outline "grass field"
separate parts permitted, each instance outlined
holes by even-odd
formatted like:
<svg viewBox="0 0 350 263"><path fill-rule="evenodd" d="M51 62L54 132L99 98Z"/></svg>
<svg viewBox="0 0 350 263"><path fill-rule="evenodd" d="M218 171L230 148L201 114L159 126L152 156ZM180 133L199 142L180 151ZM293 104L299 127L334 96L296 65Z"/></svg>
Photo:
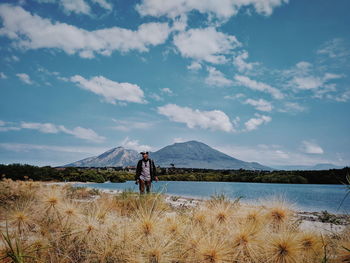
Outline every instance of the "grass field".
<svg viewBox="0 0 350 263"><path fill-rule="evenodd" d="M55 263L78 262L146 262L150 263L167 262L189 262L193 263L202 262L214 263L221 262L269 262L288 263L311 262L350 262L350 229L348 225L342 233L331 233L327 235L316 232L301 231L298 222L293 214L292 207L282 200L270 201L260 207L251 207L242 204L237 200L229 200L222 196L217 196L194 208L172 208L164 200L164 195L154 194L141 196L132 192L124 192L116 196L83 188L74 188L68 185L47 185L40 182L4 180L0 181L0 221L1 227L0 262L51 262Z"/></svg>

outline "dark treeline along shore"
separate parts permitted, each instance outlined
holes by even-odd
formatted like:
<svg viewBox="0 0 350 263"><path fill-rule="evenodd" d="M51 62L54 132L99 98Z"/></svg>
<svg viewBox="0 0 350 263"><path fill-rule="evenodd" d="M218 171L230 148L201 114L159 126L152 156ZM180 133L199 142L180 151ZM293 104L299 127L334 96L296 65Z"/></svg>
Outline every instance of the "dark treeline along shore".
<svg viewBox="0 0 350 263"><path fill-rule="evenodd" d="M159 179L166 181L206 181L231 182L277 183L306 184L342 184L347 182L346 176L350 173L350 167L340 169L305 171L301 170L291 171L276 170L270 171L246 170L242 169L236 170L221 170L201 169L179 168L158 168ZM93 168L95 167L49 167L51 166L40 167L24 164L10 164L8 165L0 164L0 176L16 180L25 180L30 179L44 181L69 181L92 182L102 183L107 181L114 182L124 182L130 180L134 180L134 170L129 168L115 167Z"/></svg>

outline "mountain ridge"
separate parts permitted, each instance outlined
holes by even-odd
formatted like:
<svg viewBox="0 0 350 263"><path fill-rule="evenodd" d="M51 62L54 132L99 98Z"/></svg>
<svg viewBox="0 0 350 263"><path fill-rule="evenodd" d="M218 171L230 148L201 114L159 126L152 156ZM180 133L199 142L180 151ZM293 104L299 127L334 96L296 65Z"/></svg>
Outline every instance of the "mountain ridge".
<svg viewBox="0 0 350 263"><path fill-rule="evenodd" d="M235 158L219 151L201 142L195 141L186 141L188 142L176 143L163 147L163 148L153 153L152 154L152 158L161 166L169 166L172 162L176 167L187 168L195 168L218 169L239 169L262 170L271 170L271 168L262 165L258 163L252 163L243 161Z"/></svg>
<svg viewBox="0 0 350 263"><path fill-rule="evenodd" d="M155 161L156 165L160 165L162 167L170 167L172 163L179 168L192 168L215 169L236 169L259 170L272 170L271 168L260 164L256 162L246 162L235 158L219 151L201 142L195 141L186 141L188 142L175 143L171 145L168 145L155 152L150 152L150 157ZM111 149L97 156L89 157L63 166L66 167L101 167L124 166L135 166L137 162L141 157L137 151L129 149L120 146Z"/></svg>
<svg viewBox="0 0 350 263"><path fill-rule="evenodd" d="M138 152L134 150L125 149L124 147L119 146L108 150L97 156L90 157L71 163L63 166L66 167L106 167L125 166L134 165L139 156Z"/></svg>

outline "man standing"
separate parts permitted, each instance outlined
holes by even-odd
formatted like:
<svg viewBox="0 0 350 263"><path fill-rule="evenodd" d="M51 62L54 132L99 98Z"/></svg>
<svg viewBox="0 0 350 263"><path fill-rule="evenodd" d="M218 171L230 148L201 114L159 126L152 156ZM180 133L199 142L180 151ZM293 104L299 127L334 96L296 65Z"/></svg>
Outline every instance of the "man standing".
<svg viewBox="0 0 350 263"><path fill-rule="evenodd" d="M158 181L157 173L154 161L148 158L148 152L141 152L140 154L142 155L142 159L138 161L136 171L136 177L135 175L136 184L140 184L139 185L140 194L144 194L146 187L146 192L149 193L151 188L151 184L153 180Z"/></svg>

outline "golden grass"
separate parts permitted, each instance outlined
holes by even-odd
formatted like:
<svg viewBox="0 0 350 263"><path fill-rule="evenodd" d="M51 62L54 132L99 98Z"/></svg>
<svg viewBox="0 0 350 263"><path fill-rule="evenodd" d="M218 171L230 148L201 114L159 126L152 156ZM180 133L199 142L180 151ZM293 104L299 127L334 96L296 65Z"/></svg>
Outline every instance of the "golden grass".
<svg viewBox="0 0 350 263"><path fill-rule="evenodd" d="M0 228L1 232L0 253L0 262L41 262L64 263L78 262L91 263L99 262L182 263L222 263L226 262L245 263L271 262L275 263L350 262L350 230L344 231L342 235L323 236L316 232L306 232L299 229L291 208L285 201L275 200L258 207L240 205L237 200L233 202L223 198L213 199L196 208L186 209L173 209L166 204L162 195L154 194L140 196L132 192L125 192L117 196L63 186L47 186L38 182L17 182L3 179L0 183Z"/></svg>

